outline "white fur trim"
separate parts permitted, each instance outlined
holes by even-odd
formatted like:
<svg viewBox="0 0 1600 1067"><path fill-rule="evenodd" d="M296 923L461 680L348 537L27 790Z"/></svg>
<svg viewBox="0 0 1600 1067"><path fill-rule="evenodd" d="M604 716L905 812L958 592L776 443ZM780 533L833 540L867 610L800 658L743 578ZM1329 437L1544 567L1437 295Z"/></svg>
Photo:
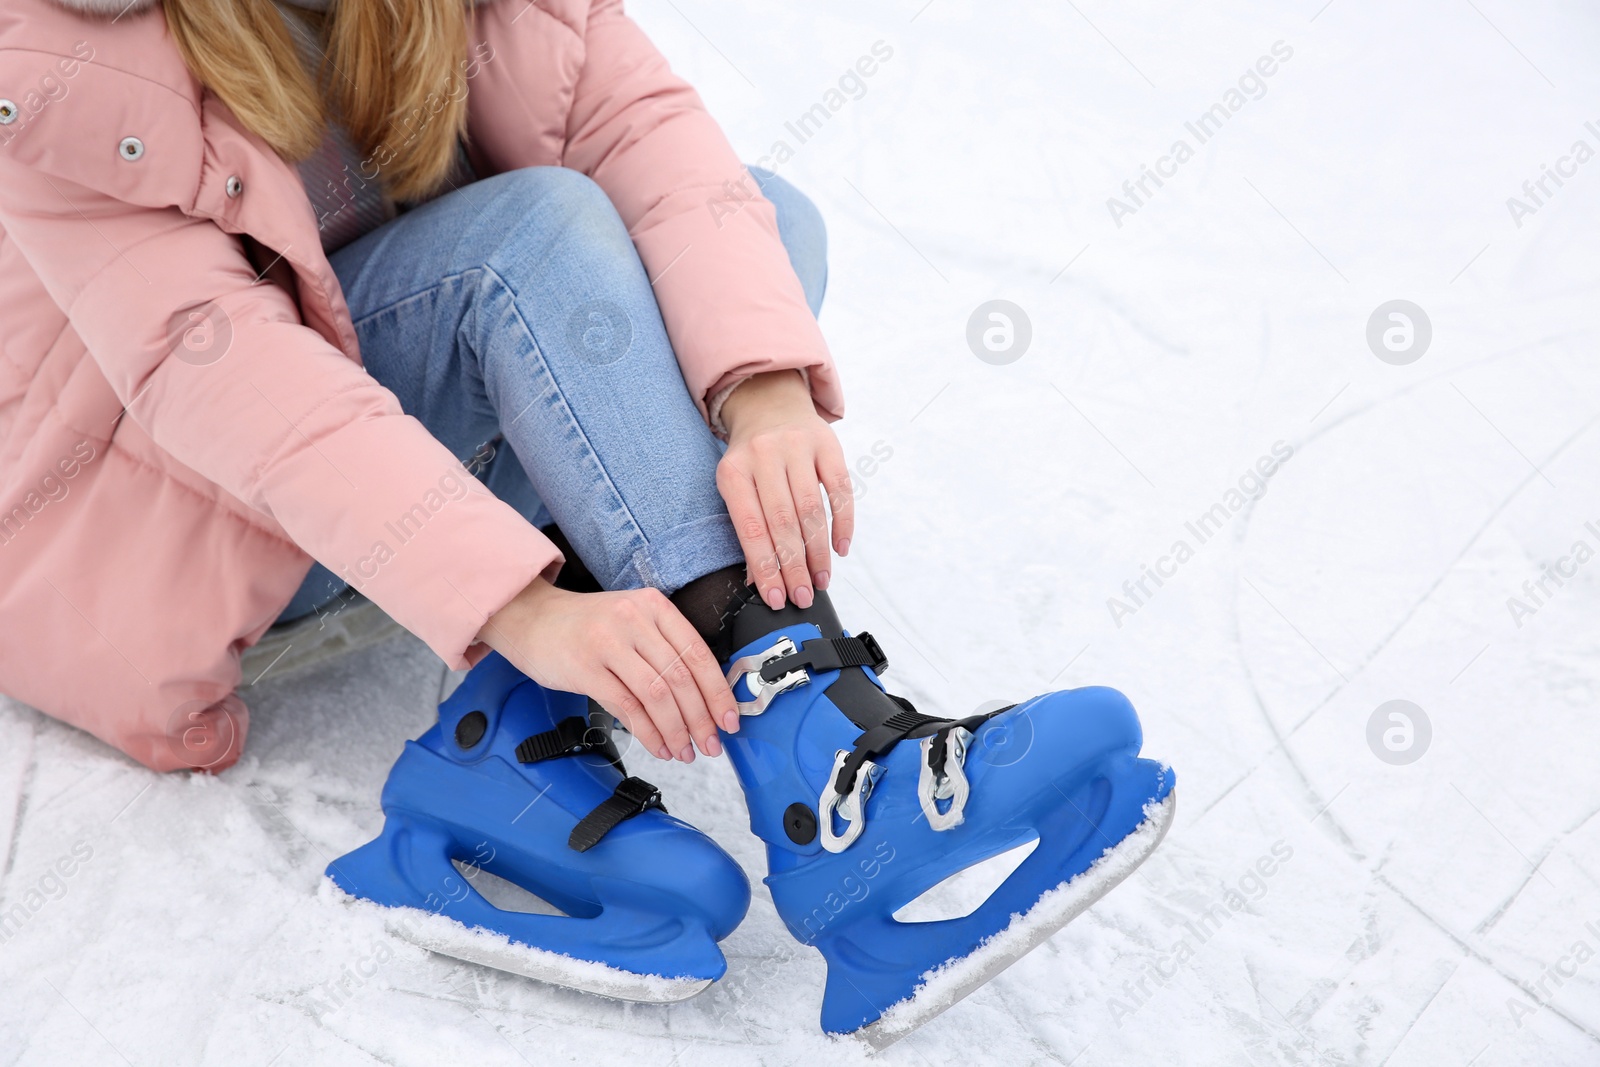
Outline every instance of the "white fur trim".
<svg viewBox="0 0 1600 1067"><path fill-rule="evenodd" d="M734 381L713 395L708 402L708 421L714 433L726 441L729 435L729 429L722 420L722 410L727 400L738 388L750 379L754 375L748 375ZM810 391L809 367L796 368Z"/></svg>
<svg viewBox="0 0 1600 1067"><path fill-rule="evenodd" d="M722 419L722 409L726 401L737 388L749 380L750 376L745 376L735 380L712 396L708 402L708 421L714 433L725 440L729 437L729 431Z"/></svg>
<svg viewBox="0 0 1600 1067"><path fill-rule="evenodd" d="M85 14L107 16L116 16L121 14L138 12L156 5L157 0L55 0L59 5Z"/></svg>
<svg viewBox="0 0 1600 1067"><path fill-rule="evenodd" d="M158 0L54 0L62 7L88 15L105 16L117 16L140 12L157 5ZM493 0L468 0L469 3L486 4Z"/></svg>

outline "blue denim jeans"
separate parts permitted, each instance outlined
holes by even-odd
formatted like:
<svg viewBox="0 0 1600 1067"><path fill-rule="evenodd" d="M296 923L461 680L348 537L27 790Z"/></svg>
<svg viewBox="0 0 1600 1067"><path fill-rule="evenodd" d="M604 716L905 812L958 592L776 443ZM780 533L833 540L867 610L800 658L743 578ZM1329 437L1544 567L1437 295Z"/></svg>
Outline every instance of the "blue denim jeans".
<svg viewBox="0 0 1600 1067"><path fill-rule="evenodd" d="M410 211L336 252L330 259L348 301L367 370L495 493L537 526L557 525L604 589L655 587L669 593L702 575L743 560L737 539L714 479L724 447L708 429L684 383L646 272L619 215L598 185L571 169L540 167L513 171L467 185ZM782 239L815 315L826 283L826 237L820 214L806 197L777 175L750 168L764 194L775 206ZM279 620L299 619L340 599L348 585L317 563Z"/></svg>

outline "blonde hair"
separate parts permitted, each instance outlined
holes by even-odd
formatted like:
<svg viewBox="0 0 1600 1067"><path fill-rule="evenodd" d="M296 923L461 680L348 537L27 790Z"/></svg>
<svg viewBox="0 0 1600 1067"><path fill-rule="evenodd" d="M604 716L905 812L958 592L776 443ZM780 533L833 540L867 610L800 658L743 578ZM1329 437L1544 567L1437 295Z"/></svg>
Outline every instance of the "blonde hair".
<svg viewBox="0 0 1600 1067"><path fill-rule="evenodd" d="M241 122L290 162L303 160L319 147L330 116L343 125L365 157L363 178L377 177L387 193L399 200L414 199L435 191L450 171L466 122L465 65L468 35L466 0L336 0L322 22L326 56L315 79L304 69L294 40L273 0L163 0L169 30L192 72Z"/></svg>

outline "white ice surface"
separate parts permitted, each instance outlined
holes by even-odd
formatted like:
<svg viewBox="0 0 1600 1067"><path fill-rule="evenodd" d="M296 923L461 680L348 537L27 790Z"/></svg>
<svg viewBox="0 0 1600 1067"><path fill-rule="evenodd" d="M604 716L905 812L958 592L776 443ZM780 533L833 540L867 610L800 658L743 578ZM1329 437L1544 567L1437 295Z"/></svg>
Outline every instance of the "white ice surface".
<svg viewBox="0 0 1600 1067"><path fill-rule="evenodd" d="M640 974L513 941L507 934L480 926L468 926L445 915L426 909L389 907L347 894L330 879L324 879L318 889L319 895L337 900L354 913L353 922L381 922L388 932L431 951L519 975L614 999L657 1004L684 1000L700 992L711 983L706 979L667 978L657 974ZM540 901L539 914L560 914L559 910ZM474 880L474 887L488 899L485 887Z"/></svg>
<svg viewBox="0 0 1600 1067"><path fill-rule="evenodd" d="M843 367L851 413L839 429L850 461L893 450L860 484L860 529L834 590L849 625L878 632L894 659L888 680L924 708L956 712L1057 687L1102 682L1128 691L1144 718L1147 751L1175 767L1184 810L1152 861L1044 947L883 1055L883 1063L1578 1066L1600 1061L1600 563L1587 563L1518 627L1505 601L1600 526L1599 161L1588 162L1518 228L1505 202L1600 124L1600 15L1576 2L1179 4L634 0L639 18L754 160L880 39L895 53L781 170L817 200L830 224L832 274L823 325ZM442 667L407 637L311 673L255 685L249 757L222 777L158 776L28 709L0 701L0 911L40 904L0 950L0 1064L703 1064L864 1062L816 1033L822 961L789 939L759 884L748 921L726 941L730 976L698 998L665 1008L611 1003L424 954L317 896L323 865L376 832L378 788L402 741L428 724ZM1104 205L1280 39L1293 58L1120 229ZM1261 495L1118 627L1106 605L1279 440L1294 452ZM724 760L669 767L634 757L674 810L714 833L758 879L763 862ZM1016 301L1032 317L1032 349L1008 367L980 363L963 338L972 309L993 297ZM1392 298L1415 300L1432 317L1433 346L1409 367L1380 363L1364 342L1368 315ZM1390 766L1367 747L1367 719L1389 699L1413 700L1430 716L1432 744L1417 763ZM76 846L92 855L61 882L49 870Z"/></svg>
<svg viewBox="0 0 1600 1067"><path fill-rule="evenodd" d="M1136 871L1165 837L1175 817L1176 793L1169 793L1162 801L1150 801L1144 808L1144 821L1130 833L1106 848L1090 867L1065 882L1046 891L1025 911L1013 913L1009 924L991 934L970 954L948 960L924 973L912 994L889 1006L876 1021L863 1029L861 1035L875 1049L882 1049L945 1010L1027 954Z"/></svg>

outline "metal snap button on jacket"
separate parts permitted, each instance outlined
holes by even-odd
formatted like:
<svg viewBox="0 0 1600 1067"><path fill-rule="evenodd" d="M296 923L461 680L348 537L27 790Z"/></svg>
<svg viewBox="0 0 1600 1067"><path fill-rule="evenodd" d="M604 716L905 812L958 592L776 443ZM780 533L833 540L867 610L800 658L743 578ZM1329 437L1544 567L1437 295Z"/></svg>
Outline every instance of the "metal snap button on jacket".
<svg viewBox="0 0 1600 1067"><path fill-rule="evenodd" d="M226 195L230 198L236 198L241 195L243 188L242 180L236 175L232 175L227 180L225 186Z"/></svg>
<svg viewBox="0 0 1600 1067"><path fill-rule="evenodd" d="M0 125L9 125L16 121L18 114L18 110L16 104L12 101L8 99L0 98Z"/></svg>
<svg viewBox="0 0 1600 1067"><path fill-rule="evenodd" d="M139 138L130 136L123 139L119 145L119 154L121 158L131 161L135 161L141 158L145 151L145 146Z"/></svg>

